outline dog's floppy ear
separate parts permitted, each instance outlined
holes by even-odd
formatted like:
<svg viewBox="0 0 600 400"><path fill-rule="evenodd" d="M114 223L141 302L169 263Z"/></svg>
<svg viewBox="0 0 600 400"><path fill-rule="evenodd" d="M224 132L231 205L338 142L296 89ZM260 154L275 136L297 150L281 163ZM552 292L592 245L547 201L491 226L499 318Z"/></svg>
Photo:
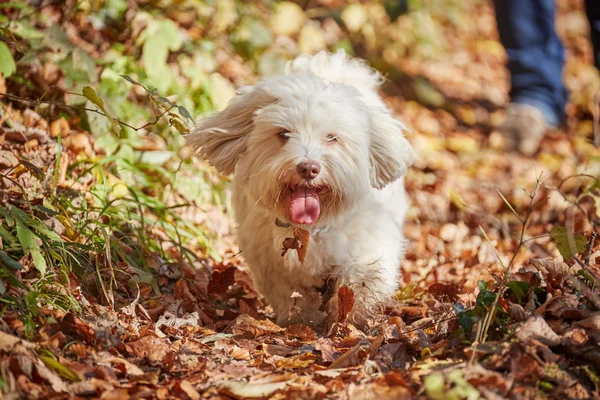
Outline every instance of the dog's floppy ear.
<svg viewBox="0 0 600 400"><path fill-rule="evenodd" d="M377 109L370 113L372 118L370 134L371 144L370 142L371 183L373 187L380 189L401 176L406 172L407 168L411 166L413 161L413 153L411 145L404 136L403 132L407 129L401 122L393 118L387 110L383 109Z"/></svg>
<svg viewBox="0 0 600 400"><path fill-rule="evenodd" d="M221 173L226 175L233 173L240 157L246 148L246 137L254 128L254 113L259 109L272 102L274 98L263 90L250 87L243 87L224 110L212 116L201 120L187 137L188 142L197 152L199 156L206 160Z"/></svg>

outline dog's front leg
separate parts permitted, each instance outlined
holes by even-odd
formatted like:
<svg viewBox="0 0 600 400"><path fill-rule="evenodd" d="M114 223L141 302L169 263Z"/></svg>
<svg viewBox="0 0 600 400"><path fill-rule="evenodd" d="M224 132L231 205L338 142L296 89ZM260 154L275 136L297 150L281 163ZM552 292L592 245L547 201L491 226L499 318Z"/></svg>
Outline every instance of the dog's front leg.
<svg viewBox="0 0 600 400"><path fill-rule="evenodd" d="M287 326L299 323L311 326L316 328L323 325L326 317L324 312L320 311L319 308L322 303L322 299L317 286L312 279L298 279L303 275L297 271L288 271L280 267L272 270L268 269L263 271L254 271L253 276L257 288L271 305L276 315L276 321L279 326Z"/></svg>
<svg viewBox="0 0 600 400"><path fill-rule="evenodd" d="M379 260L371 263L343 268L338 276L333 297L329 301L327 307L328 318L327 322L330 327L337 322L341 322L339 288L346 285L352 290L354 297L354 303L352 309L346 317L348 322L362 328L368 326L384 309L386 304L389 303L398 288L400 271L399 266L399 259L393 258L389 260Z"/></svg>

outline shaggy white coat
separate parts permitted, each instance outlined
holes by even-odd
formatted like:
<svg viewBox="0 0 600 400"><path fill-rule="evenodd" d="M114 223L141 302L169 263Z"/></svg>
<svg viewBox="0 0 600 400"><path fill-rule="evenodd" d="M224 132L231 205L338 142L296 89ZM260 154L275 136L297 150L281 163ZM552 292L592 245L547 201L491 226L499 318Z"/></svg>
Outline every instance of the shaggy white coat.
<svg viewBox="0 0 600 400"><path fill-rule="evenodd" d="M257 288L273 307L279 324L303 323L315 326L322 324L328 314L330 323L336 322L338 309L337 288L346 284L355 291L355 305L349 319L358 325L366 324L399 287L400 263L405 251L405 241L402 228L407 202L402 176L412 163L413 155L410 144L403 135L404 125L392 117L377 92L384 78L361 61L349 58L343 51L332 54L322 52L312 57L301 56L288 64L285 75L266 79L252 87L243 87L225 110L201 121L188 137L189 143L222 174L234 174L233 201L239 245ZM311 234L305 261L301 264L294 249L282 256L282 242L293 235L294 226L290 217L290 191L304 186L317 188L320 213L315 223L298 226ZM298 174L296 165L309 159L321 163L321 171L315 179L307 181ZM321 292L328 281L335 284L334 295L324 308Z"/></svg>

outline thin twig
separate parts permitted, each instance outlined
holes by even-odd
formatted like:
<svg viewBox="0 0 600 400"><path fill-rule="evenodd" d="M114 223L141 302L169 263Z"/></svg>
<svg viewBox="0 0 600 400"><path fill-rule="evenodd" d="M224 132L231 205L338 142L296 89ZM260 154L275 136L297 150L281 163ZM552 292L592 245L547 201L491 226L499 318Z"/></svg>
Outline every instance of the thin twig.
<svg viewBox="0 0 600 400"><path fill-rule="evenodd" d="M596 231L592 231L588 245L585 252L584 258L584 262L587 268L588 266L589 268L591 255L594 246L596 237L597 237L597 233Z"/></svg>
<svg viewBox="0 0 600 400"><path fill-rule="evenodd" d="M53 105L64 109L78 111L86 111L93 112L102 116L109 118L107 115L97 109L93 109L82 106L71 106L58 102L43 100L33 100L25 99L6 93L0 95L5 97L13 101L21 102L25 104L34 105L44 104ZM156 117L154 121L145 124L138 127L135 127L127 123L115 118L118 124L129 128L135 131L139 131L153 125L157 124L162 117L173 109L176 106L171 106L162 113Z"/></svg>
<svg viewBox="0 0 600 400"><path fill-rule="evenodd" d="M538 175L536 170L536 184L532 193L524 189L530 198L530 202L528 208L525 218L521 220L522 223L519 242L508 264L505 265L497 251L492 245L490 240L484 230L480 227L481 231L493 250L504 270L503 279L493 302L482 323L482 327L477 332L475 342L483 343L486 341L489 329L495 316L497 304L507 287L509 274L512 266L521 249L527 241L534 238L525 239L525 233L530 221L533 212L535 208L535 203L534 201L543 182L550 174L550 173L543 177L543 173Z"/></svg>

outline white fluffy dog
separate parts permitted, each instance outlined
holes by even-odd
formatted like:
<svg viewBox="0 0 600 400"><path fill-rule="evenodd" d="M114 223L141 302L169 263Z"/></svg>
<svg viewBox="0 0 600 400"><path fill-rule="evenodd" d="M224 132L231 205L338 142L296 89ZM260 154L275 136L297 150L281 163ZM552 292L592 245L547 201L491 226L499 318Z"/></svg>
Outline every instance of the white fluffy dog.
<svg viewBox="0 0 600 400"><path fill-rule="evenodd" d="M299 323L320 326L329 314L329 324L338 319L338 288L345 284L354 291L355 303L348 320L363 326L395 292L399 286L400 264L405 248L402 225L407 203L402 176L412 163L412 149L403 134L404 125L392 117L378 94L383 77L360 60L350 59L343 51L332 54L322 52L312 57L302 56L289 63L285 75L266 79L254 86L242 88L225 110L201 121L188 137L189 143L222 174L234 174L233 201L239 245L257 288L272 305L280 325ZM282 244L295 235L305 248L282 253ZM322 288L329 286L332 291L331 296L324 296ZM302 239L298 238L298 231L307 236Z"/></svg>

